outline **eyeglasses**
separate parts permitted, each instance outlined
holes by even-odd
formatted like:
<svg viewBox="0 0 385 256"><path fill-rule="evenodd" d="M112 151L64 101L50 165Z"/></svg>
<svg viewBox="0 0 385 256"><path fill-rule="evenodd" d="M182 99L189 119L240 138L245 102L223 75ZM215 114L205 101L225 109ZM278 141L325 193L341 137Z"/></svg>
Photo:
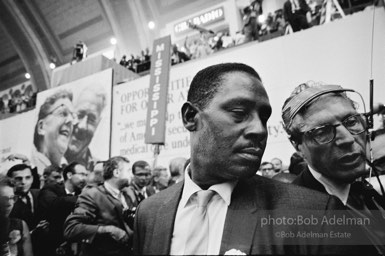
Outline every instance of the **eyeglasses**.
<svg viewBox="0 0 385 256"><path fill-rule="evenodd" d="M66 119L70 116L71 116L73 120L77 120L78 117L76 113L69 110L66 106L67 105L62 104L58 106L51 111L47 113L44 117L44 118L50 115L53 115L61 118Z"/></svg>
<svg viewBox="0 0 385 256"><path fill-rule="evenodd" d="M355 114L344 119L341 123L333 125L329 124L317 127L307 131L300 133L312 139L317 143L321 145L329 143L335 139L336 133L336 128L342 124L352 135L357 135L362 133L366 130L366 125L364 119L361 114Z"/></svg>

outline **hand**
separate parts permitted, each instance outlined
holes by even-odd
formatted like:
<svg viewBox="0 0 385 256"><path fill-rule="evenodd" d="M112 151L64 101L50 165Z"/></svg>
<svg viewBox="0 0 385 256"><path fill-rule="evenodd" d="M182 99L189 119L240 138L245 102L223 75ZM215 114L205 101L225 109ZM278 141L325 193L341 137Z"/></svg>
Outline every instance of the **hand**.
<svg viewBox="0 0 385 256"><path fill-rule="evenodd" d="M111 225L107 225L109 226L99 226L98 231L98 233L103 234L108 234L116 241L120 243L128 243L129 238L126 232L119 228Z"/></svg>
<svg viewBox="0 0 385 256"><path fill-rule="evenodd" d="M23 163L29 165L30 165L29 159L24 155L23 154L19 154L15 153L17 154L12 154L7 157L7 160L12 161L18 160L22 160Z"/></svg>

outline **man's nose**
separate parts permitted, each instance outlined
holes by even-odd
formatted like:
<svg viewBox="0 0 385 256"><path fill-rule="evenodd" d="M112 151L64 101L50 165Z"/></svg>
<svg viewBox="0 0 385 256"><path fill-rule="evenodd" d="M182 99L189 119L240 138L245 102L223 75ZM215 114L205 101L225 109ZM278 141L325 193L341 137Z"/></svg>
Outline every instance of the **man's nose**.
<svg viewBox="0 0 385 256"><path fill-rule="evenodd" d="M260 137L262 139L267 137L267 131L266 126L261 120L258 114L254 114L251 118L249 123L248 123L246 128L245 131L247 135L256 135Z"/></svg>
<svg viewBox="0 0 385 256"><path fill-rule="evenodd" d="M340 126L336 127L336 136L335 141L336 145L348 145L353 144L355 140L353 135L342 125L338 125Z"/></svg>
<svg viewBox="0 0 385 256"><path fill-rule="evenodd" d="M77 127L80 129L87 129L87 127L88 117L86 116L80 119L78 119L77 123Z"/></svg>

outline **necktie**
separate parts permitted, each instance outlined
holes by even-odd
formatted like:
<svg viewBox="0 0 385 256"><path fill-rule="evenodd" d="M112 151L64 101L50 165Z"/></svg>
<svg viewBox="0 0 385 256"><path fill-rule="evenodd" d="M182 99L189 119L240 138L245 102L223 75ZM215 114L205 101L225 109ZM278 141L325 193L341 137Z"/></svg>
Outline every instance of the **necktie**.
<svg viewBox="0 0 385 256"><path fill-rule="evenodd" d="M25 198L26 205L30 212L33 212L31 201L30 197L29 197L28 193L27 193L22 196L23 200ZM24 200L23 201L24 203Z"/></svg>
<svg viewBox="0 0 385 256"><path fill-rule="evenodd" d="M185 251L185 255L203 255L207 254L208 242L209 226L209 222L207 214L207 205L210 200L215 193L214 191L208 190L203 190L196 193L197 200L198 204L194 211L190 225Z"/></svg>

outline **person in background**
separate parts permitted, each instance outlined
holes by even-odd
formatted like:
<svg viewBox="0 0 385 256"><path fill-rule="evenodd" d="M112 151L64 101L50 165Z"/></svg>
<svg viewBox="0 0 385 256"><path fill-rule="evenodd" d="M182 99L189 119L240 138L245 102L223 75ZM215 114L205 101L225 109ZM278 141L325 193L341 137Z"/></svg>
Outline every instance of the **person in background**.
<svg viewBox="0 0 385 256"><path fill-rule="evenodd" d="M243 27L243 31L245 36L244 43L256 40L258 40L259 36L259 32L260 26L258 23L258 16L262 14L262 0L254 0L250 1L250 5L243 9L244 14L243 21L244 26Z"/></svg>
<svg viewBox="0 0 385 256"><path fill-rule="evenodd" d="M152 173L153 179L153 183L152 185L155 191L155 193L157 193L167 188L169 184L170 179L170 175L168 170L166 167L160 166L158 166L154 168Z"/></svg>
<svg viewBox="0 0 385 256"><path fill-rule="evenodd" d="M272 164L275 172L277 174L283 172L282 160L278 158L273 158L271 161Z"/></svg>
<svg viewBox="0 0 385 256"><path fill-rule="evenodd" d="M128 190L131 190L131 192L127 192L132 196L132 202L133 200L135 206L139 205L142 201L150 196L151 196L156 193L155 192L154 188L150 185L152 175L151 172L151 168L149 164L145 161L139 160L141 161L136 161L132 166L133 179L129 187L128 186Z"/></svg>
<svg viewBox="0 0 385 256"><path fill-rule="evenodd" d="M17 200L17 196L14 194L14 190L12 181L7 177L0 177L0 206L2 210L0 212L2 215L3 222L1 228L1 232L4 232L6 237L3 237L1 245L2 255L23 256L33 256L32 244L28 226L25 221L17 218L9 217L14 205Z"/></svg>
<svg viewBox="0 0 385 256"><path fill-rule="evenodd" d="M271 162L262 162L259 169L261 173L261 176L268 178L272 178L276 173L274 170L273 165Z"/></svg>
<svg viewBox="0 0 385 256"><path fill-rule="evenodd" d="M41 185L41 187L43 187L48 184L61 184L64 182L62 174L62 168L56 165L50 165L44 169L43 176L43 181Z"/></svg>
<svg viewBox="0 0 385 256"><path fill-rule="evenodd" d="M86 179L89 172L86 170L84 166L76 162L73 162L65 167L63 171L64 184L62 183L50 183L45 185L41 191L38 198L38 216L42 219L47 220L49 224L49 231L44 239L44 246L40 247L39 255L55 255L56 251L64 241L63 234L63 225L66 219L73 210L74 210L76 201L86 183Z"/></svg>
<svg viewBox="0 0 385 256"><path fill-rule="evenodd" d="M133 231L131 226L133 206L129 196L123 192L123 189L128 186L128 180L125 176L129 169L129 160L120 156L110 158L105 162L103 174L105 181L103 185L84 190L77 200L76 207L74 211L67 219L64 226L64 237L70 242L75 242L82 243L81 255L116 256L126 256L131 255L131 247Z"/></svg>
<svg viewBox="0 0 385 256"><path fill-rule="evenodd" d="M186 163L187 159L183 157L178 157L170 160L169 167L171 178L169 182L169 186L179 182L183 180L184 178L184 167Z"/></svg>

